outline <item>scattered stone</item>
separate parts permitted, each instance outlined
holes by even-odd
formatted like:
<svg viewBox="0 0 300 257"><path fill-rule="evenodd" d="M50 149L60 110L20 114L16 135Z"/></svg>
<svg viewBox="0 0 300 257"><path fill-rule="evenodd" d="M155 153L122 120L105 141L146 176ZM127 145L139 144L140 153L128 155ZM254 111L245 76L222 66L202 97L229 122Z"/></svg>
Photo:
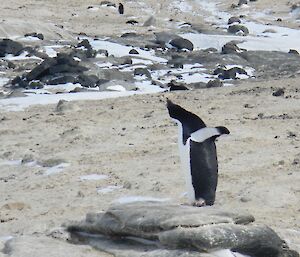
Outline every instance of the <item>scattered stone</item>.
<svg viewBox="0 0 300 257"><path fill-rule="evenodd" d="M246 0L239 0L238 5L239 6L246 4L248 4L248 1Z"/></svg>
<svg viewBox="0 0 300 257"><path fill-rule="evenodd" d="M81 74L77 77L76 82L77 83L81 84L81 86L91 88L97 87L98 85L99 78L95 75L89 75Z"/></svg>
<svg viewBox="0 0 300 257"><path fill-rule="evenodd" d="M228 19L228 25L235 23L241 23L241 22L240 18L239 18L235 16L234 16Z"/></svg>
<svg viewBox="0 0 300 257"><path fill-rule="evenodd" d="M75 103L71 101L71 102L64 100L59 100L58 104L56 105L55 110L57 112L62 113L79 110L79 108ZM61 163L63 163L66 161L59 159L53 159L55 160L50 159L42 162L42 166L50 167L55 166Z"/></svg>
<svg viewBox="0 0 300 257"><path fill-rule="evenodd" d="M23 49L23 48L22 44L19 43L9 39L4 39L0 40L0 57L4 57L8 54L16 55L20 55Z"/></svg>
<svg viewBox="0 0 300 257"><path fill-rule="evenodd" d="M149 69L143 68L136 68L134 71L134 75L137 76L137 75L141 76L144 75L148 78L151 79L151 73L147 70Z"/></svg>
<svg viewBox="0 0 300 257"><path fill-rule="evenodd" d="M138 21L131 19L133 20L130 20L126 21L126 24L130 24L133 25L138 24Z"/></svg>
<svg viewBox="0 0 300 257"><path fill-rule="evenodd" d="M48 80L47 81L46 83L49 85L54 85L70 83L75 83L76 79L74 76L68 75L64 75L56 77L55 77Z"/></svg>
<svg viewBox="0 0 300 257"><path fill-rule="evenodd" d="M223 86L223 82L221 81L219 80L221 79L216 79L214 80L210 80L206 85L207 88L209 88L222 87Z"/></svg>
<svg viewBox="0 0 300 257"><path fill-rule="evenodd" d="M137 50L133 49L132 48L129 52L129 54L139 54L139 52Z"/></svg>
<svg viewBox="0 0 300 257"><path fill-rule="evenodd" d="M242 197L241 196L240 201L244 203L251 201L252 200L248 197Z"/></svg>
<svg viewBox="0 0 300 257"><path fill-rule="evenodd" d="M100 4L100 6L115 7L116 7L116 4L109 1L101 1Z"/></svg>
<svg viewBox="0 0 300 257"><path fill-rule="evenodd" d="M235 42L231 41L227 43L222 47L222 49L221 53L224 54L235 54L241 52L241 50L237 45Z"/></svg>
<svg viewBox="0 0 300 257"><path fill-rule="evenodd" d="M188 49L186 50L193 51L194 47L192 42L187 39L186 39L180 37L173 39L168 43L179 50Z"/></svg>
<svg viewBox="0 0 300 257"><path fill-rule="evenodd" d="M30 206L22 202L12 202L10 203L5 204L0 208L2 209L11 210L15 210L22 211L22 210L30 208Z"/></svg>
<svg viewBox="0 0 300 257"><path fill-rule="evenodd" d="M38 33L34 32L32 33L28 33L23 36L28 37L35 37L41 40L44 40L44 35L42 33Z"/></svg>
<svg viewBox="0 0 300 257"><path fill-rule="evenodd" d="M232 25L228 27L227 31L232 34L240 34L244 36L248 35L249 33L249 32L248 28L242 25L238 25L234 24L236 25Z"/></svg>
<svg viewBox="0 0 300 257"><path fill-rule="evenodd" d="M34 161L34 158L32 154L28 154L24 155L24 156L21 161L21 164L24 164L29 163Z"/></svg>
<svg viewBox="0 0 300 257"><path fill-rule="evenodd" d="M272 95L276 97L283 96L284 94L285 93L283 88L281 88L272 93Z"/></svg>
<svg viewBox="0 0 300 257"><path fill-rule="evenodd" d="M174 91L185 90L189 90L189 88L188 88L182 83L177 82L174 80L170 80L172 81L168 83L167 86L168 88L169 86L169 91Z"/></svg>
<svg viewBox="0 0 300 257"><path fill-rule="evenodd" d="M62 163L66 163L67 162L63 159L57 158L51 158L49 159L43 160L38 162L38 164L42 166L43 167L53 167L58 165ZM56 108L56 110L59 105L62 106L64 102L69 102L65 100L60 100Z"/></svg>

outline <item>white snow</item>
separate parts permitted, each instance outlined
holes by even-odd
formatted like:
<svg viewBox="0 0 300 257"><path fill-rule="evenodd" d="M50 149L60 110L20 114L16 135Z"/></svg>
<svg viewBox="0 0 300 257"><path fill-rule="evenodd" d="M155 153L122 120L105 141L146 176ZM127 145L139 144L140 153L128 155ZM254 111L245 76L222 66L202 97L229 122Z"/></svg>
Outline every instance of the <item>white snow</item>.
<svg viewBox="0 0 300 257"><path fill-rule="evenodd" d="M133 49L131 46L127 46L112 42L105 40L93 40L89 39L89 41L92 47L96 50L101 50L99 49L107 50L109 54L109 55L113 55L116 57L130 56L129 51ZM168 61L164 58L163 58L155 56L155 52L152 50L148 51L137 48L135 48L139 53L139 57L146 59L156 62L162 63L166 63Z"/></svg>
<svg viewBox="0 0 300 257"><path fill-rule="evenodd" d="M68 163L61 163L57 165L49 168L45 171L44 175L48 176L51 175L56 174L61 172L66 168L70 166L70 164Z"/></svg>
<svg viewBox="0 0 300 257"><path fill-rule="evenodd" d="M20 55L16 56L15 56L11 54L7 54L3 59L10 61L22 60L33 59L42 60L42 59L36 56L27 56L28 54L28 52L26 51L22 52Z"/></svg>
<svg viewBox="0 0 300 257"><path fill-rule="evenodd" d="M103 194L109 193L122 188L122 186L119 186L112 185L102 188L98 188L97 191L98 193Z"/></svg>
<svg viewBox="0 0 300 257"><path fill-rule="evenodd" d="M79 179L83 181L90 180L103 180L108 178L108 176L106 175L94 174L90 174L88 175L80 176Z"/></svg>
<svg viewBox="0 0 300 257"><path fill-rule="evenodd" d="M172 199L168 198L158 198L143 196L127 196L119 198L112 202L116 203L125 204L135 202L148 202L146 201L163 202L169 201Z"/></svg>

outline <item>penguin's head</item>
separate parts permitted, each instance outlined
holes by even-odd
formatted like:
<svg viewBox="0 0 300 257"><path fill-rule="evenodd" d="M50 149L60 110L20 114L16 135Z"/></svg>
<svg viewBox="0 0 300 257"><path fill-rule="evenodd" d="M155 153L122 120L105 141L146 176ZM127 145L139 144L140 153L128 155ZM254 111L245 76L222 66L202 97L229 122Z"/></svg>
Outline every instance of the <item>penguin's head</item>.
<svg viewBox="0 0 300 257"><path fill-rule="evenodd" d="M230 134L230 132L226 127L222 126L220 126L216 127L216 128L220 134L221 135L227 134L226 135Z"/></svg>

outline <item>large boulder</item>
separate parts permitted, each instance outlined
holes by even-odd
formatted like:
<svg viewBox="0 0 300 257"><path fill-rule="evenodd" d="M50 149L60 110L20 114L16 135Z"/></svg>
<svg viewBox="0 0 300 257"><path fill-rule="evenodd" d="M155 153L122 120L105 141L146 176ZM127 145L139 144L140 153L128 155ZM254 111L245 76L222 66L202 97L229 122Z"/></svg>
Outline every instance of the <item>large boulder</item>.
<svg viewBox="0 0 300 257"><path fill-rule="evenodd" d="M189 206L162 203L148 201L150 202L139 202L116 204L110 207L105 213L95 214L88 214L85 221L70 224L67 229L75 239L79 237L83 240L92 245L98 245L98 249L104 249L102 240L108 240L108 237L117 238L126 240L132 237L142 240L151 240L158 250L163 250L159 247L159 243L168 249L186 250L187 256L198 251L200 256L208 256L204 253L212 254L218 250L234 251L254 257L289 257L300 256L293 251L289 250L285 242L269 227L262 225L257 225L251 224L254 220L253 216L248 214L234 213L223 211L215 207L206 207L200 208ZM90 234L95 234L102 235L96 243L95 237L91 237ZM178 256L176 255L165 255L168 256Z"/></svg>
<svg viewBox="0 0 300 257"><path fill-rule="evenodd" d="M7 54L18 55L22 52L23 48L22 44L19 43L9 39L3 39L1 40L0 41L0 57L5 57Z"/></svg>

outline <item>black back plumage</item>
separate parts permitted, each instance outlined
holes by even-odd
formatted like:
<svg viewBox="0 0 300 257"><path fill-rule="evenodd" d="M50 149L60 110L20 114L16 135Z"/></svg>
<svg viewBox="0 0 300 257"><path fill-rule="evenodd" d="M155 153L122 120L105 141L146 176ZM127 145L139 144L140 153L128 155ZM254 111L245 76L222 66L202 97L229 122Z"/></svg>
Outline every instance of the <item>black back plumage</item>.
<svg viewBox="0 0 300 257"><path fill-rule="evenodd" d="M118 8L119 14L124 14L124 5L121 3L119 3Z"/></svg>
<svg viewBox="0 0 300 257"><path fill-rule="evenodd" d="M186 110L180 106L167 99L167 107L170 117L177 120L181 122L183 129L183 144L186 144L187 139L189 138L192 133L202 128L206 127L206 126L202 119L196 115Z"/></svg>

